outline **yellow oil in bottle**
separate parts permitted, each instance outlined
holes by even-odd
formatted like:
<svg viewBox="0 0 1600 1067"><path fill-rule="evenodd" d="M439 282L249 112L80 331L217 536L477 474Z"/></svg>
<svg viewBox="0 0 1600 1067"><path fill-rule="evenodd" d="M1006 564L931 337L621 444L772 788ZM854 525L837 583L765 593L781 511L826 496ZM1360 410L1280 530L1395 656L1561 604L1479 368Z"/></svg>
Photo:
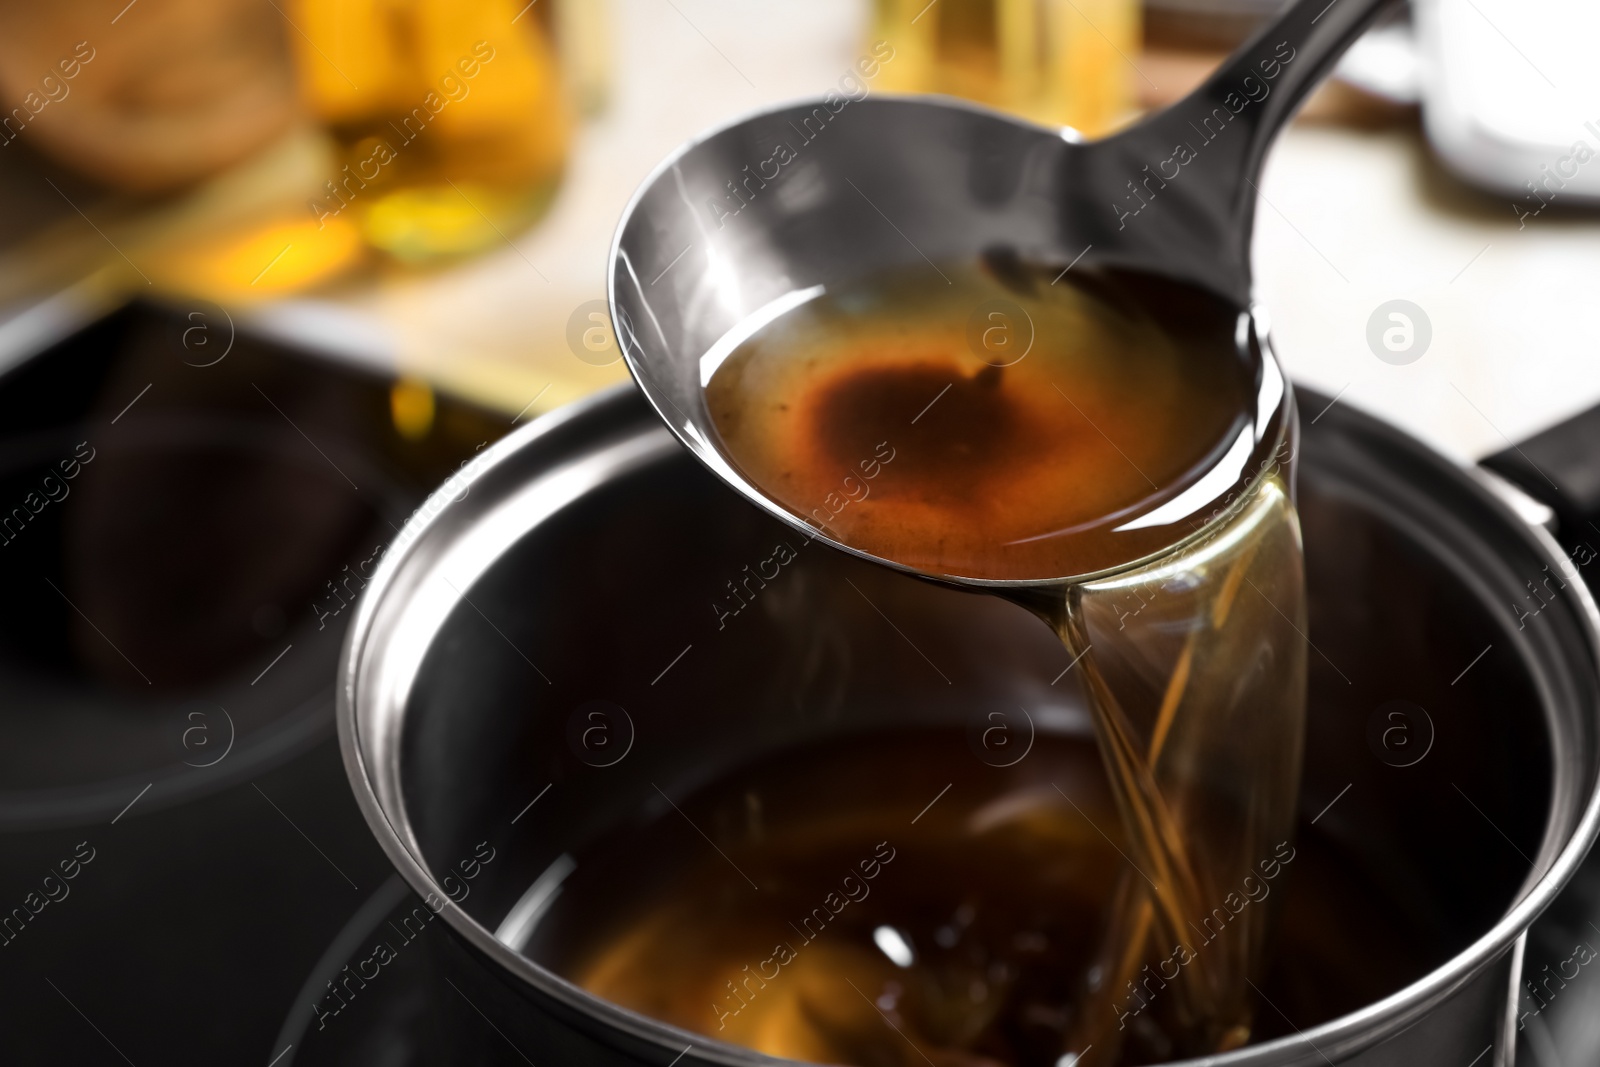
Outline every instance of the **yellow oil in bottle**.
<svg viewBox="0 0 1600 1067"><path fill-rule="evenodd" d="M874 37L894 41L896 61L885 69L881 87L889 91L946 93L978 101L1044 124L1070 126L1091 137L1107 133L1132 117L1137 100L1135 59L1140 48L1141 22L1139 0L911 0L876 0Z"/></svg>
<svg viewBox="0 0 1600 1067"><path fill-rule="evenodd" d="M319 226L354 216L367 243L403 261L420 263L479 251L526 227L543 213L555 193L568 148L571 120L551 31L550 4L522 5L509 0L298 0L290 6L302 92L309 107L333 135L339 147L338 168L309 207Z"/></svg>

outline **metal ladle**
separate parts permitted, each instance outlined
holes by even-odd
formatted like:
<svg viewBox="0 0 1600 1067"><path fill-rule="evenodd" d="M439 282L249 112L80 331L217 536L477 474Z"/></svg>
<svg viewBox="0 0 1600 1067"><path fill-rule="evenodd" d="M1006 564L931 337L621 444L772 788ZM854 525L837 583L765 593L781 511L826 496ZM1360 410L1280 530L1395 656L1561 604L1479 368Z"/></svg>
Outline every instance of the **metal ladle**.
<svg viewBox="0 0 1600 1067"><path fill-rule="evenodd" d="M647 179L623 215L612 251L608 293L620 348L645 395L688 449L741 495L775 517L839 549L930 580L1001 595L1042 616L1073 649L1088 653L1087 638L1071 635L1067 591L1113 572L999 581L923 571L852 548L767 495L725 457L703 395L717 364L757 329L814 296L907 264L962 263L1002 255L1026 263L1155 273L1209 291L1238 311L1234 347L1255 383L1256 411L1217 466L1161 508L1177 506L1198 539L1217 523L1227 499L1247 499L1283 447L1293 454L1296 429L1291 390L1267 343L1265 315L1251 304L1250 243L1258 172L1271 140L1346 47L1372 22L1387 0L1295 0L1182 102L1097 143L952 100L829 96L819 103L784 106L745 118L681 147ZM1095 1022L1068 1035L1065 1061L1077 1063L1097 1044L1095 1062L1112 1062L1118 1034L1106 1030L1110 993L1138 962L1153 907L1130 879L1108 913L1100 970L1117 976L1088 990ZM1177 846L1148 850L1165 894L1193 881ZM1147 823L1166 801L1145 785L1118 793L1125 818ZM1157 740L1146 751L1120 747L1149 781L1160 750ZM1101 746L1106 749L1118 715L1102 710ZM1299 752L1298 732L1279 746L1284 757ZM1167 902L1172 922L1192 909ZM1248 1035L1215 1039L1230 1048ZM1101 691L1096 705L1116 701Z"/></svg>
<svg viewBox="0 0 1600 1067"><path fill-rule="evenodd" d="M926 573L851 548L776 502L725 459L703 399L704 361L819 286L829 290L907 263L970 262L999 246L1033 262L1130 269L1163 275L1216 293L1241 311L1236 347L1257 380L1256 448L1237 478L1208 479L1215 496L1190 501L1199 515L1247 484L1282 440L1293 435L1291 391L1268 346L1265 315L1251 301L1250 246L1260 165L1273 139L1341 54L1375 18L1388 0L1294 0L1184 100L1108 138L1086 143L1072 130L1046 128L949 98L851 98L834 92L827 101L783 106L743 118L686 144L660 164L627 205L614 239L608 280L611 311L622 353L644 394L690 451L747 499L779 519L846 552L939 581L995 592L1044 612L1063 586L1089 576L1042 576L1036 581L994 581Z"/></svg>

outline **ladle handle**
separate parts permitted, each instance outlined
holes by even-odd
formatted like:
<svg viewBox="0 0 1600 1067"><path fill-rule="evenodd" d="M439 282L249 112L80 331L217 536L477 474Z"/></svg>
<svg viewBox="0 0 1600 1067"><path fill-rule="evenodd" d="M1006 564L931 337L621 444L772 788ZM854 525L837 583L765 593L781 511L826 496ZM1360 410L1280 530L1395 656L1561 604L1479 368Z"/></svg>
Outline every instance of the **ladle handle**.
<svg viewBox="0 0 1600 1067"><path fill-rule="evenodd" d="M1272 141L1339 58L1393 0L1294 0L1236 51L1198 88L1175 104L1104 142L1128 179L1123 200L1113 207L1118 230L1145 229L1135 241L1145 256L1174 254L1191 262L1171 263L1175 273L1187 274L1246 303L1250 294L1250 247L1259 171ZM1115 243L1129 244L1124 232Z"/></svg>

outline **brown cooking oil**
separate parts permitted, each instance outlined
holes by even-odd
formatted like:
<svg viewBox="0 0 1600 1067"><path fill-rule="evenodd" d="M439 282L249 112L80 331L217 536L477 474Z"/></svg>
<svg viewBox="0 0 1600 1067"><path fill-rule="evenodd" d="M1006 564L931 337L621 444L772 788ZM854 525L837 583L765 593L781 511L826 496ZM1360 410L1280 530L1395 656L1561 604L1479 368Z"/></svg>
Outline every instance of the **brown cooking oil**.
<svg viewBox="0 0 1600 1067"><path fill-rule="evenodd" d="M809 1062L864 1065L921 1063L906 1038L939 1063L1043 1062L1064 1031L1057 983L1082 970L1096 952L1098 912L1117 882L1116 850L1117 816L1088 738L1040 738L1029 758L1010 768L991 768L973 759L962 732L948 729L841 739L740 770L687 801L687 810L759 891L720 858L661 880L655 892L614 917L611 930L587 933L570 948L552 944L539 955L601 997L692 1030L768 1053ZM563 896L591 902L617 880L616 858L651 854L651 874L671 867L655 861L662 829L654 826L636 842L607 841L604 855L578 859L585 881L567 886ZM919 810L952 779L957 783L919 819ZM884 1024L880 1011L897 1021L905 1038ZM890 776L882 772L891 758L905 769ZM560 930L561 916L553 914L541 927ZM583 907L590 924L605 914Z"/></svg>
<svg viewBox="0 0 1600 1067"><path fill-rule="evenodd" d="M1086 1006L1068 995L1099 962L1104 911L1116 894L1129 847L1092 738L1041 733L1026 758L1007 768L975 760L963 729L932 728L851 735L749 761L674 800L688 820L663 803L658 818L603 837L584 851L527 949L530 956L600 997L697 1034L795 1060L866 1067L1055 1067ZM1436 946L1315 829L1258 861L1238 922L1253 909L1278 915L1276 965L1254 980L1270 1002L1306 1028L1374 1001L1449 958L1451 947ZM1163 948L1117 1004L1126 1014L1121 1063L1167 1062L1178 1054L1164 1027L1154 1022L1172 993ZM1264 1008L1264 1038L1293 1032L1279 1015ZM1216 948L1195 934L1186 943L1202 957ZM1363 930L1358 950L1340 931Z"/></svg>
<svg viewBox="0 0 1600 1067"><path fill-rule="evenodd" d="M1244 905L1292 831L1303 740L1306 630L1299 528L1288 485L1285 392L1274 365L1240 350L1251 335L1238 310L1204 292L1151 276L1112 271L1044 269L999 252L969 266L925 264L795 299L737 344L714 347L703 369L705 400L728 460L779 503L852 548L922 572L986 581L1047 583L1027 601L1052 624L1080 667L1127 846L1115 861L1073 837L1056 843L1115 881L1091 924L1097 944L1078 965L1056 967L1045 1001L1065 1021L1054 1055L1082 1065L1118 1063L1133 1028L1153 1029L1173 1055L1205 1055L1243 1045L1254 1033L1249 982L1261 969L1270 909ZM836 1016L800 1015L831 1035L816 1049L864 1048L881 1038L882 1019L843 996ZM809 954L800 973L849 976L874 1006L890 994L880 960L861 970L831 946ZM990 1021L953 1023L934 1009L941 1047L977 1048ZM1082 886L1059 897L1062 919L1082 917ZM1017 879L1036 879L1044 859L1010 868ZM761 1044L767 1038L736 1028L730 1039ZM883 1062L852 1051L837 1062ZM943 877L972 878L960 864Z"/></svg>
<svg viewBox="0 0 1600 1067"><path fill-rule="evenodd" d="M1049 579L1112 569L1166 549L1195 530L1194 511L1170 507L1250 431L1256 388L1235 344L1237 314L1204 293L1149 277L1071 274L1052 285L1049 276L1003 260L985 267L941 268L950 285L926 266L817 296L759 330L712 370L704 398L729 460L767 494L853 548L924 571L973 579Z"/></svg>

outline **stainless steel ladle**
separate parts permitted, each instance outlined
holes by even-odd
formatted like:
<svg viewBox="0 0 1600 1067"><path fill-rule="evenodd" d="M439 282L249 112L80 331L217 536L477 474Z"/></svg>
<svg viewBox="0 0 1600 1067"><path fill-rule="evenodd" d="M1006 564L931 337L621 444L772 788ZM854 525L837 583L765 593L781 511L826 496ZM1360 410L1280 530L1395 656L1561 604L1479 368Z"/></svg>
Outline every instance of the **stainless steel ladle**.
<svg viewBox="0 0 1600 1067"><path fill-rule="evenodd" d="M1387 0L1295 0L1183 101L1109 138L1086 143L1072 130L1046 128L947 98L828 97L821 101L782 106L741 119L692 141L663 162L637 192L619 223L611 255L608 295L620 345L638 385L689 450L746 498L781 520L848 552L939 581L990 590L1050 615L1064 585L1089 576L1040 575L1037 581L992 581L922 572L855 550L771 499L725 459L703 400L705 361L803 297L907 263L969 262L998 248L1035 263L1126 268L1159 274L1209 290L1241 309L1236 345L1259 385L1254 450L1235 477L1209 478L1193 513L1215 513L1217 502L1247 486L1294 431L1289 388L1268 348L1263 315L1251 309L1250 245L1259 168L1273 138L1338 57L1374 19Z"/></svg>
<svg viewBox="0 0 1600 1067"><path fill-rule="evenodd" d="M987 262L1128 270L1163 276L1210 292L1237 313L1233 348L1255 384L1255 409L1231 442L1220 442L1208 473L1149 506L1175 531L1163 553L1209 533L1253 498L1255 484L1292 465L1296 428L1291 390L1267 344L1264 316L1251 307L1250 246L1258 171L1271 140L1338 56L1377 15L1385 0L1295 0L1184 101L1097 143L950 100L827 97L756 114L690 143L659 166L628 206L615 239L608 285L619 343L643 392L689 450L743 496L777 518L840 549L931 580L998 594L1037 613L1081 659L1098 640L1074 603L1100 573L1000 580L926 572L852 548L770 497L725 457L703 390L720 362L756 330L815 296L908 264ZM1257 727L1266 747L1235 752L1227 730L1187 730L1179 754L1163 748L1160 727L1142 733L1091 659L1085 666L1102 754L1126 772L1112 780L1125 825L1156 828L1129 845L1150 892L1127 872L1106 912L1101 947L1063 1045L1063 1063L1111 1063L1117 1058L1121 1023L1114 1001L1138 964L1156 914L1165 933L1184 938L1215 886L1202 889L1191 850L1226 855L1243 830L1221 821L1202 830L1169 813L1205 810L1225 791L1172 767L1231 768L1223 779L1274 783L1283 794L1230 797L1215 810L1271 808L1272 816L1252 820L1246 852L1292 827L1294 782L1274 769L1300 761L1301 721L1293 698ZM1249 1039L1244 979L1249 954L1242 949L1185 972L1180 1009L1194 1052L1215 1052ZM1160 706L1178 708L1190 671L1176 666ZM1273 670L1303 679L1304 661L1286 652ZM1197 623L1179 660L1206 659ZM1113 566L1114 572L1146 563L1148 556ZM1259 699L1278 701L1268 685Z"/></svg>

